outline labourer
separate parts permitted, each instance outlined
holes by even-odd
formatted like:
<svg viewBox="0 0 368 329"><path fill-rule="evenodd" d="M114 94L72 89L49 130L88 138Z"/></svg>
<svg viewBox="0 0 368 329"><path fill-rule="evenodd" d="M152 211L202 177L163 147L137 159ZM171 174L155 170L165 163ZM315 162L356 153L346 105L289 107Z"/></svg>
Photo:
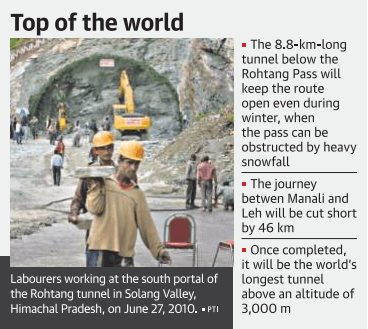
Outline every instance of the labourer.
<svg viewBox="0 0 368 329"><path fill-rule="evenodd" d="M50 145L55 145L55 141L57 136L57 132L56 121L54 120L52 120L50 125L48 129L50 141Z"/></svg>
<svg viewBox="0 0 368 329"><path fill-rule="evenodd" d="M13 130L12 121L10 118L10 139L13 139L14 134Z"/></svg>
<svg viewBox="0 0 368 329"><path fill-rule="evenodd" d="M94 147L91 147L90 150L88 159L89 159L88 165L89 163L89 165L95 163L93 162L97 161L98 157L95 152Z"/></svg>
<svg viewBox="0 0 368 329"><path fill-rule="evenodd" d="M92 142L93 144L93 154L98 157L93 159L96 161L93 161L89 158L88 166L115 166L112 158L114 147L114 139L112 134L108 132L102 131L95 135ZM78 224L78 216L81 210L85 213L87 212L85 205L86 202L87 192L89 185L88 180L80 179L73 199L71 204L69 217L68 218L69 222L74 224ZM87 229L86 240L88 237L89 232Z"/></svg>
<svg viewBox="0 0 368 329"><path fill-rule="evenodd" d="M50 168L51 169L53 173L53 177L54 185L60 186L61 175L61 171L63 164L63 159L61 155L59 154L57 150L54 150L54 154L51 159Z"/></svg>
<svg viewBox="0 0 368 329"><path fill-rule="evenodd" d="M33 139L36 139L37 135L37 128L38 120L36 116L34 115L33 114L32 118L29 123L30 123L31 133L33 137Z"/></svg>
<svg viewBox="0 0 368 329"><path fill-rule="evenodd" d="M143 241L155 259L165 263L171 263L171 258L160 240L143 193L134 182L140 163L144 157L144 150L142 144L136 141L121 142L118 153L119 157L118 161L117 172L106 179L89 179L91 183L88 191L86 204L88 211L95 215L87 242L87 267L134 267L134 249L137 237L137 232L139 231Z"/></svg>
<svg viewBox="0 0 368 329"><path fill-rule="evenodd" d="M81 132L81 128L80 125L79 120L77 120L73 128L73 134L74 132L73 139L73 146L76 147L80 147Z"/></svg>
<svg viewBox="0 0 368 329"><path fill-rule="evenodd" d="M57 141L58 141L56 145L55 149L64 159L65 151L65 144L63 142L63 137L64 136L60 135L57 137Z"/></svg>
<svg viewBox="0 0 368 329"><path fill-rule="evenodd" d="M22 144L22 140L23 132L21 124L21 120L18 118L16 121L16 130L15 128L16 138L17 144Z"/></svg>
<svg viewBox="0 0 368 329"><path fill-rule="evenodd" d="M182 120L184 128L186 128L188 124L188 120L187 115L185 112L182 117Z"/></svg>
<svg viewBox="0 0 368 329"><path fill-rule="evenodd" d="M198 184L201 188L202 196L202 200L203 212L207 211L212 212L212 200L213 180L215 184L215 190L217 187L217 181L216 170L209 161L209 156L205 156L202 160L202 163L198 166L197 170L197 174Z"/></svg>
<svg viewBox="0 0 368 329"><path fill-rule="evenodd" d="M90 142L92 143L94 135L98 132L97 124L95 119L92 119L92 121L90 125L89 126L90 131L91 129L91 133Z"/></svg>
<svg viewBox="0 0 368 329"><path fill-rule="evenodd" d="M15 115L12 122L13 137L14 141L17 141L17 136L16 131L17 119Z"/></svg>
<svg viewBox="0 0 368 329"><path fill-rule="evenodd" d="M196 165L196 154L191 154L190 159L187 164L186 178L188 186L187 185L186 200L186 207L187 209L191 209L195 208L196 187L196 172L197 174Z"/></svg>
<svg viewBox="0 0 368 329"><path fill-rule="evenodd" d="M106 116L102 125L103 130L106 131L110 131L111 127L109 120L109 118L110 117Z"/></svg>
<svg viewBox="0 0 368 329"><path fill-rule="evenodd" d="M227 210L230 206L233 211L234 209L234 188L231 186L230 185L229 181L225 181L220 189L216 194L215 199L217 200L219 196L223 195L223 199L224 209Z"/></svg>

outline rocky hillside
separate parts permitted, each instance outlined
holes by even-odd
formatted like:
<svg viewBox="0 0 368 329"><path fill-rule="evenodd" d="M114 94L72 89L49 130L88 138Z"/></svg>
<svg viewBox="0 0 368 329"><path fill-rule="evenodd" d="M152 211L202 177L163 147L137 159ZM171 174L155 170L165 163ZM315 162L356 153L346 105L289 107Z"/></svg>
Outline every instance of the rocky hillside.
<svg viewBox="0 0 368 329"><path fill-rule="evenodd" d="M77 119L83 123L95 118L98 122L106 115L111 114L112 104L118 102L117 94L121 69L127 70L134 93L137 111L151 114L153 125L151 132L153 139L171 139L181 132L182 126L182 118L186 117L191 122L199 115L206 113L218 113L221 108L233 102L233 39L56 39L48 39L46 42L19 56L11 62L11 109L18 107L26 107L44 123L46 116L57 117L57 103L62 102L67 104L70 123ZM114 58L115 64L114 68L99 67L100 58Z"/></svg>
<svg viewBox="0 0 368 329"><path fill-rule="evenodd" d="M163 193L181 191L185 188L185 170L187 159L191 153L196 153L198 159L208 154L217 168L220 181L233 178L233 95L234 77L233 66L234 48L233 39L214 39L48 39L34 47L20 54L11 53L10 81L11 85L10 105L11 115L18 107L25 107L38 117L42 125L47 116L57 117L57 103L62 102L67 104L68 118L71 123L78 119L83 124L93 118L100 122L104 116L111 114L112 104L118 102L117 93L121 69L127 70L133 90L137 111L149 114L153 118L148 140L161 141L167 145L164 149L160 147L154 158L144 164L140 183L150 188L151 184L161 184ZM103 58L113 58L116 65L112 68L101 68L98 61Z"/></svg>
<svg viewBox="0 0 368 329"><path fill-rule="evenodd" d="M212 164L216 167L219 185L227 180L233 183L234 175L234 123L232 119L233 113L233 106L227 106L221 110L219 114L209 114L205 115L200 119L195 121L179 134L175 140L171 142L148 162L143 162L141 168L141 175L139 178L139 183L148 193L157 194L157 193L170 194L185 195L186 183L186 165L189 158L192 153L197 154L197 162L207 154L210 158Z"/></svg>

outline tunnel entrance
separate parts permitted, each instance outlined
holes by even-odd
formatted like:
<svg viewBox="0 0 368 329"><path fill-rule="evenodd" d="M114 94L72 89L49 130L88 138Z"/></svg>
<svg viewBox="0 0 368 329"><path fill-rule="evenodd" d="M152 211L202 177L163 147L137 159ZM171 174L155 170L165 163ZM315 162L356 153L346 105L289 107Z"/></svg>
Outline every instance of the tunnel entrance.
<svg viewBox="0 0 368 329"><path fill-rule="evenodd" d="M151 67L144 62L137 61L130 58L106 54L98 54L75 61L61 69L53 76L39 89L38 93L30 97L29 102L30 114L36 114L40 121L45 122L48 116L56 119L58 115L58 103L66 103L68 115L68 126L69 132L75 120L79 120L82 126L93 119L100 125L105 117L109 115L111 123L113 119L113 104L119 103L118 94L121 73L124 69L129 77L130 84L133 90L136 113L150 116L152 125L148 131L149 139L173 139L181 132L181 120L177 93L167 78L159 74ZM99 61L105 58L114 59L114 67L100 67Z"/></svg>

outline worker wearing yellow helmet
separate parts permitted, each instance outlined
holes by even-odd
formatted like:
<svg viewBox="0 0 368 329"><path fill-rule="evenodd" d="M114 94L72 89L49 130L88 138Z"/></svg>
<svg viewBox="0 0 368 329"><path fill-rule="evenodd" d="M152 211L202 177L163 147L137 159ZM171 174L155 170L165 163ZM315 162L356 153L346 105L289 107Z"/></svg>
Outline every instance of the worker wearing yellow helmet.
<svg viewBox="0 0 368 329"><path fill-rule="evenodd" d="M139 141L122 142L118 151L118 162L116 174L104 179L92 179L87 195L87 200L86 204L88 211L95 215L87 242L87 267L134 267L134 251L138 230L143 241L155 259L159 260L165 263L171 263L170 256L160 240L143 192L139 189L135 182L140 163L144 158L144 149Z"/></svg>
<svg viewBox="0 0 368 329"><path fill-rule="evenodd" d="M90 166L115 166L112 157L114 149L114 139L113 135L109 132L105 131L100 131L93 136L92 143L93 147L91 153L97 157L97 160L91 161L87 164ZM86 213L87 211L85 204L87 195L87 191L89 186L88 181L84 179L80 179L73 199L71 204L70 213L68 218L69 222L74 224L78 224L78 216L80 212ZM89 231L87 230L86 238L88 238Z"/></svg>

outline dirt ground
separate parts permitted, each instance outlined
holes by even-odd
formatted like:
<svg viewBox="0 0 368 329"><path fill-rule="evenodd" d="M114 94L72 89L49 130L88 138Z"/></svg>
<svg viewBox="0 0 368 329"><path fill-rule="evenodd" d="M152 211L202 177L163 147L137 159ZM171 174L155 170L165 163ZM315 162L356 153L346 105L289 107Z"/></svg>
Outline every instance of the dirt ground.
<svg viewBox="0 0 368 329"><path fill-rule="evenodd" d="M40 227L47 226L67 218L67 214L70 204L70 198L72 198L78 181L74 176L74 171L76 167L86 166L88 162L88 156L90 149L90 145L85 138L80 148L72 147L72 140L71 136L67 136L64 140L66 148L66 159L61 175L61 182L60 186L53 186L52 172L50 168L50 161L54 147L50 144L48 139L44 138L40 138L35 140L29 139L20 145L16 144L14 141L10 141L10 223L10 232L11 238L18 238L23 235L27 235L37 231ZM119 142L115 142L117 148Z"/></svg>
<svg viewBox="0 0 368 329"><path fill-rule="evenodd" d="M50 146L49 141L44 138L29 140L19 146L14 141L10 142L10 171L11 178L10 201L11 266L84 266L84 231L79 230L67 222L67 216L70 205L70 200L73 195L78 181L74 176L75 167L86 165L90 147L89 143L83 143L80 148L73 148L71 137L64 139L66 146L66 163L62 171L61 186L54 186L50 166L50 159L54 146ZM214 254L219 241L226 239L233 238L233 212L225 212L221 206L211 214L202 212L200 208L190 211L197 224L197 236L200 248L200 266L211 266ZM182 197L177 197L178 193L170 195L160 193L160 183L156 191L151 187L150 192L145 194L159 233L162 238L165 218L174 212L184 212L185 190L180 191ZM137 266L156 266L157 262L153 259L139 238L136 246ZM190 266L191 260L187 257L175 257L177 266ZM229 257L225 254L218 260L229 267ZM150 155L144 167L140 168L142 176L150 164ZM196 202L200 206L200 194ZM146 145L151 155L150 146ZM157 151L157 145L153 143L154 147Z"/></svg>
<svg viewBox="0 0 368 329"><path fill-rule="evenodd" d="M57 212L50 209L68 211L68 201L61 203L56 203L54 207L45 207L47 204L72 197L78 180L74 176L74 168L77 166L84 166L88 160L89 145L85 144L80 148L71 148L72 142L71 138L65 139L66 149L66 162L62 170L60 186L53 186L52 172L50 168L50 162L54 146L50 144L46 138L40 138L36 140L30 139L19 145L10 140L10 230L11 238L16 238L26 234L30 234L37 230L39 227L48 226L58 221L66 218L66 213Z"/></svg>

